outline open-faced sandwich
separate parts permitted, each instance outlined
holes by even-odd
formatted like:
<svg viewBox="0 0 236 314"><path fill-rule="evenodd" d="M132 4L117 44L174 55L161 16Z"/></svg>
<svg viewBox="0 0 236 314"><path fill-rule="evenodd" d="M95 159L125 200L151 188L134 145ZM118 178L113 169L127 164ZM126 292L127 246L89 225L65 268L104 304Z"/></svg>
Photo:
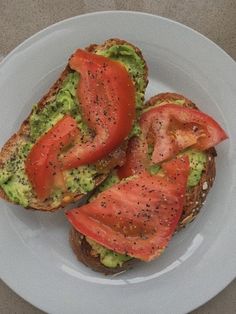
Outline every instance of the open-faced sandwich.
<svg viewBox="0 0 236 314"><path fill-rule="evenodd" d="M147 83L147 66L140 50L128 42L117 39L111 39L100 45L92 45L83 50L79 49L71 56L65 69L46 95L36 104L28 117L21 125L19 131L10 138L0 152L0 196L9 201L29 208L47 211L52 211L80 199L89 192L94 192L87 204L66 212L67 218L71 222L70 243L79 260L94 270L107 274L117 273L127 269L138 261L150 261L162 254L175 232L194 219L200 209L215 178L215 162L216 152L214 146L227 138L226 133L214 119L201 111L189 100L183 96L172 93L158 94L144 104L144 96Z"/></svg>
<svg viewBox="0 0 236 314"><path fill-rule="evenodd" d="M167 246L173 234L179 229L194 219L200 209L215 178L215 162L216 152L214 146L227 138L226 133L214 119L200 111L191 101L180 95L171 93L165 93L153 97L147 102L140 120L140 134L130 139L127 152L126 162L121 168L117 167L110 175L97 189L95 194L86 205L71 210L66 213L68 219L72 225L70 236L70 243L79 260L92 269L107 274L118 273L129 268L137 261L150 261L159 256Z"/></svg>
<svg viewBox="0 0 236 314"><path fill-rule="evenodd" d="M126 41L111 38L101 45L92 45L84 50L78 49L70 58L68 64L59 78L44 97L36 104L28 117L21 125L19 131L10 138L0 152L0 196L9 201L23 206L23 207L47 211L51 211L79 199L92 190L107 177L111 169L124 163L128 139L137 133L137 119L143 106L145 89L147 85L147 66L139 49Z"/></svg>

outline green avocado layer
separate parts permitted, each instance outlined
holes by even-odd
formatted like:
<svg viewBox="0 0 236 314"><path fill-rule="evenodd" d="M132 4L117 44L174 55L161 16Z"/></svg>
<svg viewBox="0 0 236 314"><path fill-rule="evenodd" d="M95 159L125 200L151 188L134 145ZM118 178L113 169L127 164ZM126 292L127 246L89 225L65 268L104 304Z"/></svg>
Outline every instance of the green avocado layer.
<svg viewBox="0 0 236 314"><path fill-rule="evenodd" d="M68 191L75 193L78 191L78 187L80 188L80 192L85 194L93 190L95 186L95 181L94 179L97 174L97 171L95 166L91 165L89 166L82 166L65 172L66 183Z"/></svg>
<svg viewBox="0 0 236 314"><path fill-rule="evenodd" d="M38 108L37 103L34 107L32 113L30 117L30 138L33 142L55 125L58 121L62 119L65 114L68 114L74 117L78 123L79 130L86 132L88 127L83 123L78 103L76 101L76 87L79 81L79 75L77 72L73 72L68 74L68 75L63 83L62 87L57 94L54 100L49 103L41 110Z"/></svg>
<svg viewBox="0 0 236 314"><path fill-rule="evenodd" d="M120 179L118 177L116 173L116 170L114 170L110 172L110 173L104 181L99 185L94 194L90 197L89 201L91 201L100 193L106 190L116 184L120 182Z"/></svg>
<svg viewBox="0 0 236 314"><path fill-rule="evenodd" d="M201 178L202 174L203 169L204 170L207 158L206 153L193 149L188 149L184 154L188 155L189 156L190 166L190 173L188 177L188 181L187 183L188 187L192 187L196 186L199 182Z"/></svg>
<svg viewBox="0 0 236 314"><path fill-rule="evenodd" d="M10 158L0 170L0 185L7 195L12 201L25 207L28 206L30 198L34 196L31 185L25 173L24 163L30 150L37 139L57 123L66 113L72 116L77 120L79 130L86 135L90 132L82 117L79 104L76 98L76 88L79 81L79 74L75 72L71 72L65 79L59 92L47 104L43 109L40 109L37 103L34 107L29 120L29 136L25 140L18 144L17 148ZM123 45L115 45L105 50L97 51L97 53L118 61L122 62L125 66L134 80L136 89L136 102L137 116L139 116L143 106L145 89L146 85L144 78L145 72L145 65L143 61L131 46L125 44ZM66 184L69 193L86 193L94 189L95 185L95 179L99 174L94 166L84 166L65 172ZM60 205L63 195L62 191L56 189L52 192L51 199L52 203L56 206ZM138 135L140 131L138 124L134 123L131 135Z"/></svg>
<svg viewBox="0 0 236 314"><path fill-rule="evenodd" d="M100 262L105 266L111 268L115 268L119 266L122 267L123 263L133 258L130 257L130 256L122 254L120 254L108 249L92 240L86 237L86 240L99 257L100 258Z"/></svg>
<svg viewBox="0 0 236 314"><path fill-rule="evenodd" d="M22 141L18 146L16 150L9 160L5 163L4 168L0 170L0 185L9 198L11 200L16 203L26 207L32 195L32 189L29 181L27 176L25 172L24 162L27 156L33 145L31 143Z"/></svg>
<svg viewBox="0 0 236 314"><path fill-rule="evenodd" d="M187 150L180 154L179 155L179 156L188 155L190 164L190 172L188 178L187 187L192 187L196 186L199 182L201 178L202 172L204 169L206 161L206 153L195 149L187 149ZM150 165L148 169L147 169L150 174L153 175L157 174L161 169L161 165L157 164L154 164ZM148 155L151 159L152 150L153 152L153 147L149 144L148 151Z"/></svg>

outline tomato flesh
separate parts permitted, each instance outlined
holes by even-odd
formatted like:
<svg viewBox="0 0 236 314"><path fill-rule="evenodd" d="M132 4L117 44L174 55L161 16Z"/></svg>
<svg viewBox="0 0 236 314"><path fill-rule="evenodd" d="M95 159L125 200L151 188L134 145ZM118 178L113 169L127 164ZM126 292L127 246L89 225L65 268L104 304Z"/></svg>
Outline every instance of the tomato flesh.
<svg viewBox="0 0 236 314"><path fill-rule="evenodd" d="M63 177L61 171L62 167L61 163L58 158L58 155L61 151L64 148L73 141L79 132L75 119L70 116L64 116L61 120L56 123L51 129L38 140L32 148L26 160L25 165L26 172L31 183L37 195L40 200L45 200L50 194L53 186L56 185L63 186Z"/></svg>
<svg viewBox="0 0 236 314"><path fill-rule="evenodd" d="M171 158L186 148L190 147L198 149L203 151L217 144L227 138L227 134L225 132L215 120L206 114L195 109L177 106L173 104L166 104L166 105L154 107L143 114L141 120L141 127L144 132L145 136L148 136L148 131L154 133L155 142L154 145L154 150L152 156L152 160L154 163L158 163L170 158Z"/></svg>
<svg viewBox="0 0 236 314"><path fill-rule="evenodd" d="M160 255L167 245L176 228L178 222L182 213L187 181L189 170L189 164L188 157L183 157L171 162L172 164L166 166L166 176L157 175L152 176L145 172L130 179L125 181L124 180L98 195L94 201L77 209L70 210L67 214L67 218L72 224L76 230L100 244L116 252L134 257L145 261L149 261Z"/></svg>
<svg viewBox="0 0 236 314"><path fill-rule="evenodd" d="M80 78L77 89L77 96L79 100L83 117L88 125L95 133L95 137L85 143L79 143L65 154L64 161L64 168L73 168L81 165L94 163L98 160L103 158L121 144L128 135L131 130L135 116L135 87L126 69L120 62L113 61L108 58L87 52L79 49L72 57L69 63L71 68L80 73Z"/></svg>
<svg viewBox="0 0 236 314"><path fill-rule="evenodd" d="M214 146L228 137L226 133L214 119L203 113L195 109L178 106L174 104L165 104L167 105L158 106L148 110L141 116L140 123L142 134L139 138L132 139L129 144L126 162L118 171L119 178L123 178L143 171L152 163L156 164L172 158L186 148L191 147L201 150L205 150ZM153 145L154 149L150 160L148 160L148 145L149 141Z"/></svg>

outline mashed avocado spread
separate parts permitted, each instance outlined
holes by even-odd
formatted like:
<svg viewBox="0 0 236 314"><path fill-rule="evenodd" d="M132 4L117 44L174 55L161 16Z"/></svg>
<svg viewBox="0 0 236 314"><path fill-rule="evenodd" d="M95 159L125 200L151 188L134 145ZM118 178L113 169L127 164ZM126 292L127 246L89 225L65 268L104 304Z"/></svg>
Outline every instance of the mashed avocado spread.
<svg viewBox="0 0 236 314"><path fill-rule="evenodd" d="M37 139L57 123L65 114L69 114L75 118L78 124L79 129L86 135L90 132L85 122L83 121L78 101L76 99L76 88L79 81L79 74L75 72L71 72L65 79L60 90L47 104L43 109L40 109L36 103L29 120L29 135L25 140L20 143L15 151L0 171L0 185L10 199L14 202L24 206L28 206L30 198L34 196L31 185L25 172L24 163L30 150ZM136 92L136 103L137 115L139 116L143 106L145 88L146 86L144 78L145 70L145 65L143 61L131 46L126 44L122 45L115 45L105 50L101 50L96 52L97 53L118 61L122 62L126 67L135 82ZM65 172L66 184L69 193L85 193L94 189L95 185L95 179L98 173L94 166L84 166ZM55 205L59 205L63 196L63 192L57 189L51 194L51 200ZM134 123L131 135L137 135L141 132L137 123Z"/></svg>
<svg viewBox="0 0 236 314"><path fill-rule="evenodd" d="M28 205L28 201L32 195L32 189L24 170L24 162L29 152L33 145L30 143L24 142L22 141L18 146L16 150L9 160L5 163L4 168L0 170L0 185L10 199L16 203L26 206Z"/></svg>
<svg viewBox="0 0 236 314"><path fill-rule="evenodd" d="M204 170L206 161L206 155L204 152L193 149L188 149L184 154L188 155L190 164L190 172L188 177L188 181L187 183L188 187L192 187L196 186L199 182L201 178L202 172Z"/></svg>
<svg viewBox="0 0 236 314"><path fill-rule="evenodd" d="M30 137L32 141L34 141L56 124L59 120L63 118L64 114L69 112L76 108L76 105L73 99L72 91L73 94L73 88L72 88L79 79L78 75L75 73L69 73L68 77L64 83L62 88L56 96L54 100L46 105L42 110L39 109L37 103L34 107L30 117ZM64 88L68 85L69 90Z"/></svg>
<svg viewBox="0 0 236 314"><path fill-rule="evenodd" d="M194 149L185 149L187 150L182 153L178 156L188 155L190 164L190 172L188 178L187 187L192 187L196 186L199 182L201 178L202 172L204 169L206 161L206 155L204 152ZM151 175L154 175L161 171L161 166L158 164L153 164L149 166L148 171ZM150 160L153 150L153 146L149 144L148 149L148 156Z"/></svg>
<svg viewBox="0 0 236 314"><path fill-rule="evenodd" d="M42 110L38 109L37 103L34 107L33 111L30 117L30 137L32 141L37 140L40 136L46 132L52 127L60 120L62 119L65 114L69 114L75 118L78 124L79 129L86 134L89 131L87 125L83 122L82 117L80 111L79 105L76 100L76 87L79 81L79 75L77 72L73 72L68 75L63 84L62 87L57 94L54 100L47 104Z"/></svg>
<svg viewBox="0 0 236 314"><path fill-rule="evenodd" d="M130 256L122 254L120 254L108 249L92 240L86 237L86 240L90 245L95 254L95 255L99 256L100 260L101 263L105 266L111 268L115 268L119 266L122 267L123 263L133 258L130 257Z"/></svg>

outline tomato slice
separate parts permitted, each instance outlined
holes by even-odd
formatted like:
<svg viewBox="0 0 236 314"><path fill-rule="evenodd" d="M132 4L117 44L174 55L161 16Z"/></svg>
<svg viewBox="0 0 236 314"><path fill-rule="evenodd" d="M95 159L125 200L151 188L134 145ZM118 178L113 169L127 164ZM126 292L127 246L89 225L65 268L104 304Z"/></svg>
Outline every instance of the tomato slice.
<svg viewBox="0 0 236 314"><path fill-rule="evenodd" d="M142 134L139 138L132 139L129 145L126 163L118 171L120 178L128 177L130 175L144 171L148 164L153 163L159 163L171 158L183 150L188 147L204 150L214 146L228 137L226 133L214 119L207 115L195 109L178 106L174 104L165 104L167 105L158 106L148 110L141 116L140 123ZM154 149L150 160L148 160L148 144L151 143Z"/></svg>
<svg viewBox="0 0 236 314"><path fill-rule="evenodd" d="M44 200L50 195L52 187L56 184L63 185L63 177L61 173L61 163L58 158L58 155L65 146L69 145L78 134L79 132L75 119L70 116L65 116L54 125L52 129L51 129L38 140L33 147L30 152L25 163L26 172L31 183L39 199Z"/></svg>
<svg viewBox="0 0 236 314"><path fill-rule="evenodd" d="M179 183L179 182L183 183L188 177L190 169L190 165L188 156L186 155L181 157L175 158L167 162L162 163L162 168L167 176L168 176L168 179L174 183L180 184Z"/></svg>
<svg viewBox="0 0 236 314"><path fill-rule="evenodd" d="M155 164L161 162L174 156L184 149L191 146L202 151L214 146L228 137L226 133L214 119L206 114L196 109L182 107L171 104L160 106L149 110L142 115L141 122L141 127L147 137L149 132L150 132L154 138L154 150L152 156L152 160Z"/></svg>
<svg viewBox="0 0 236 314"><path fill-rule="evenodd" d="M91 164L102 158L119 146L128 135L131 130L135 116L135 87L125 67L119 62L113 61L108 58L78 49L69 61L70 67L80 73L80 79L77 89L77 96L80 102L83 117L88 125L95 132L95 137L86 143L79 143L65 154L63 163L65 168L73 168L85 164Z"/></svg>
<svg viewBox="0 0 236 314"><path fill-rule="evenodd" d="M145 261L149 261L160 255L167 245L176 227L182 213L187 181L189 170L189 164L188 157L182 157L165 165L166 176L157 175L153 177L146 172L133 177L128 180L124 180L98 195L94 201L77 209L70 210L67 214L68 219L79 232L110 249L122 254L126 254Z"/></svg>

